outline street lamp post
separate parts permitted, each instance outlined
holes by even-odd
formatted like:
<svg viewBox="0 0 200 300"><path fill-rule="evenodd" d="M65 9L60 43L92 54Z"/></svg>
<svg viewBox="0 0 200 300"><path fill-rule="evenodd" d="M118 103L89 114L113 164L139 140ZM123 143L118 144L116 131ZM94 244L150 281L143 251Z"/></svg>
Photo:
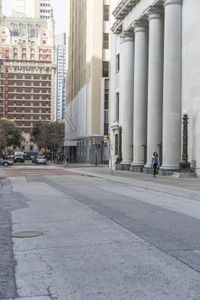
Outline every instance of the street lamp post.
<svg viewBox="0 0 200 300"><path fill-rule="evenodd" d="M182 145L182 160L179 164L180 171L181 170L190 170L190 163L188 161L188 121L189 119L187 114L185 113L184 112L182 120L183 128Z"/></svg>

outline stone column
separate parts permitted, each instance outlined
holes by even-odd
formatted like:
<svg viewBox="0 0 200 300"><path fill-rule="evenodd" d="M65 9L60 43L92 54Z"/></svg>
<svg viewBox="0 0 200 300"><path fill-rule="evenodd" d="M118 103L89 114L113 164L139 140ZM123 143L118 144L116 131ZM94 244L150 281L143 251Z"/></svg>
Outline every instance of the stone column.
<svg viewBox="0 0 200 300"><path fill-rule="evenodd" d="M151 166L151 160L153 152L157 151L161 156L158 145L161 145L162 141L162 113L163 91L163 49L164 41L163 22L162 11L155 8L151 8L148 13L149 25L149 55L148 78L148 99L147 122L147 163L145 167L148 168Z"/></svg>
<svg viewBox="0 0 200 300"><path fill-rule="evenodd" d="M181 158L181 76L182 46L182 0L165 0L165 26L164 49L164 71L163 104L163 164L161 170L165 170L172 171L178 169Z"/></svg>
<svg viewBox="0 0 200 300"><path fill-rule="evenodd" d="M134 25L135 39L135 59L134 82L134 104L133 129L133 161L131 167L131 171L141 171L143 170L145 155L145 151L147 140L147 83L148 77L147 73L148 67L148 44L146 24L139 22Z"/></svg>
<svg viewBox="0 0 200 300"><path fill-rule="evenodd" d="M122 124L122 155L121 170L130 170L130 165L132 161L133 134L133 125L132 127L133 119L133 93L134 71L134 46L133 35L131 36L124 36L121 38L120 61L120 101L122 105L119 106L123 111L119 113L122 115L121 126Z"/></svg>

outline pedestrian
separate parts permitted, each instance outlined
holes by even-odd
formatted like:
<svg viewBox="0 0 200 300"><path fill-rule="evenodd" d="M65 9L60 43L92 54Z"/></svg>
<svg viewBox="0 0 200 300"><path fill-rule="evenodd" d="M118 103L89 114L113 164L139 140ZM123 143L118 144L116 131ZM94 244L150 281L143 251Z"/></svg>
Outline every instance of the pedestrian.
<svg viewBox="0 0 200 300"><path fill-rule="evenodd" d="M65 154L63 158L64 163L67 167L68 165L68 158L66 154Z"/></svg>
<svg viewBox="0 0 200 300"><path fill-rule="evenodd" d="M159 158L157 152L154 152L152 157L151 166L153 169L153 177L156 177L157 170L160 164Z"/></svg>

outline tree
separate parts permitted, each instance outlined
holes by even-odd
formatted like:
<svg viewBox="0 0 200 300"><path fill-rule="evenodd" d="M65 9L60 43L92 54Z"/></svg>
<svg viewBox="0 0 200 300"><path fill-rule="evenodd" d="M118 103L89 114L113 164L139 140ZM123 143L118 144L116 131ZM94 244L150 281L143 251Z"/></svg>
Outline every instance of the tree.
<svg viewBox="0 0 200 300"><path fill-rule="evenodd" d="M5 118L1 118L3 119L0 119L0 151L1 155L6 152L6 148L11 147L20 147L23 140L22 134L16 126L15 122L11 120Z"/></svg>
<svg viewBox="0 0 200 300"><path fill-rule="evenodd" d="M33 128L32 130L31 137L32 142L36 144L37 145L39 149L44 149L45 151L50 150L52 154L52 159L56 159L55 158L63 147L64 145L64 130L65 126L63 121L54 121L52 122L46 123L42 122L38 122Z"/></svg>
<svg viewBox="0 0 200 300"><path fill-rule="evenodd" d="M60 148L64 146L64 133L65 125L63 121L54 121L56 122L52 122L48 125L50 125L51 145L55 150L56 154L60 149Z"/></svg>
<svg viewBox="0 0 200 300"><path fill-rule="evenodd" d="M31 136L31 141L37 145L39 149L44 148L44 149L48 149L50 146L50 128L49 123L39 122L37 123L36 123L32 129Z"/></svg>

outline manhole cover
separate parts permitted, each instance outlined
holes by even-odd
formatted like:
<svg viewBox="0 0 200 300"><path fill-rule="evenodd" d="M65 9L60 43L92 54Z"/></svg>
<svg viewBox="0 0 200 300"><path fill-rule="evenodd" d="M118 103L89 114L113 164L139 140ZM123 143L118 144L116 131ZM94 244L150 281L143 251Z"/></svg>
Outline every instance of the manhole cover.
<svg viewBox="0 0 200 300"><path fill-rule="evenodd" d="M18 232L13 234L12 237L15 238L28 238L37 237L43 235L43 233L38 231L26 231L22 232Z"/></svg>

